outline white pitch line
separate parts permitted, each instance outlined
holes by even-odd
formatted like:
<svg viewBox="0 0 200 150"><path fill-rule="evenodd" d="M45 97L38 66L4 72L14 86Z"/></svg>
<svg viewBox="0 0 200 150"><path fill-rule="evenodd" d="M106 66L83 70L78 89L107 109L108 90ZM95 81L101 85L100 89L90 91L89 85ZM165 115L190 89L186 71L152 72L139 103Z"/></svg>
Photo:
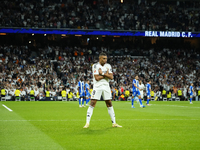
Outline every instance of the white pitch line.
<svg viewBox="0 0 200 150"><path fill-rule="evenodd" d="M193 107L185 106L173 105L166 105L154 104L150 104L152 105L165 106L177 107L181 107L194 108L200 108L200 107Z"/></svg>
<svg viewBox="0 0 200 150"><path fill-rule="evenodd" d="M85 119L69 119L67 120L0 120L0 122L21 122L25 121L38 122L43 122L41 121L48 122L54 122L58 121L56 122L72 121L85 121ZM172 121L175 120L173 121L185 120L183 121L188 120L200 120L200 119L116 119L119 120L126 120L124 121L128 120L127 121L131 120L138 121L152 121L159 120L157 121L161 120L159 121L166 120ZM106 121L110 119L108 119L94 119L91 121Z"/></svg>
<svg viewBox="0 0 200 150"><path fill-rule="evenodd" d="M7 109L7 110L12 111L14 110L12 110L5 105L3 104L1 105Z"/></svg>

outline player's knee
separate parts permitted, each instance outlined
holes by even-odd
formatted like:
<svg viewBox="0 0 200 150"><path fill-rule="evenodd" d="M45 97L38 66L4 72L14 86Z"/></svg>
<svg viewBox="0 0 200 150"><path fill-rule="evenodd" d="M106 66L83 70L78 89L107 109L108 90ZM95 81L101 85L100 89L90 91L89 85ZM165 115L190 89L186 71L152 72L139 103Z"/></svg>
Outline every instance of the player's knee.
<svg viewBox="0 0 200 150"><path fill-rule="evenodd" d="M95 107L96 103L96 101L92 100L91 101L90 105L93 107Z"/></svg>
<svg viewBox="0 0 200 150"><path fill-rule="evenodd" d="M112 103L110 99L109 101L106 101L106 106L108 107L112 107Z"/></svg>

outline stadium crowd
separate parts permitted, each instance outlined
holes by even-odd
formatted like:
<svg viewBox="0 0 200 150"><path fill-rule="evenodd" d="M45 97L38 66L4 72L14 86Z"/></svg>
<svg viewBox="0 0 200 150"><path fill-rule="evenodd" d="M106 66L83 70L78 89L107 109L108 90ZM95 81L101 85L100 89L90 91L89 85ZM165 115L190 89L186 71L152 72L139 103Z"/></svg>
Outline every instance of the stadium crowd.
<svg viewBox="0 0 200 150"><path fill-rule="evenodd" d="M146 84L147 80L151 79L152 90L156 94L153 96L160 95L164 89L167 93L171 92L173 94L177 95L178 90L182 91L183 100L187 98L187 93L190 83L194 83L195 90L197 96L200 90L200 60L199 51L192 49L172 49L164 48L161 50L154 49L144 50L143 53L148 53L147 56L140 58L134 58L127 54L131 51L137 51L134 49L111 49L107 47L93 47L89 49L77 47L67 47L63 48L50 46L40 49L36 52L30 50L29 46L15 46L12 45L8 46L0 46L0 88L7 90L6 94L10 96L15 96L16 89L21 90L21 96L27 100L31 90L34 90L36 99L43 99L46 95L46 91L49 91L51 96L55 98L60 95L63 89L67 91L67 94L71 93L73 97L77 97L77 85L80 78L89 79L92 85L92 64L98 62L98 55L102 50L108 54L108 63L110 63L113 69L114 79L110 81L111 88L113 95L113 99L117 96L121 98L122 93L126 97L130 96L132 89L132 80L134 79L134 75L138 74L141 81ZM128 96L125 94L128 90L129 92Z"/></svg>
<svg viewBox="0 0 200 150"><path fill-rule="evenodd" d="M131 3L125 3L123 4L115 2L107 4L104 3L103 0L93 1L93 3L87 3L83 0L64 0L60 1L56 0L47 0L49 1L41 0L35 1L13 0L4 0L0 6L0 27L18 27L41 28L62 28L85 29L131 30L143 30L184 31L200 31L199 19L200 20L199 10L200 2L192 2L194 1L186 2L179 2L171 4L168 4L156 2L152 2L147 0L143 1L131 1Z"/></svg>

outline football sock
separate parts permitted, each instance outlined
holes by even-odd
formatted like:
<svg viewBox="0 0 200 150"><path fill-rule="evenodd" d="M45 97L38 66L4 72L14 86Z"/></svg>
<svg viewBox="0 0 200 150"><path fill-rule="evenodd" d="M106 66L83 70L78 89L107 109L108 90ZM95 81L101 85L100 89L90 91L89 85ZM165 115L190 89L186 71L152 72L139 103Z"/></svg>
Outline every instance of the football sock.
<svg viewBox="0 0 200 150"><path fill-rule="evenodd" d="M81 99L79 97L79 105L81 105Z"/></svg>
<svg viewBox="0 0 200 150"><path fill-rule="evenodd" d="M132 98L132 107L134 104L134 98Z"/></svg>
<svg viewBox="0 0 200 150"><path fill-rule="evenodd" d="M143 105L142 102L141 98L140 100L139 98L140 105Z"/></svg>
<svg viewBox="0 0 200 150"><path fill-rule="evenodd" d="M87 113L86 123L88 123L89 125L91 117L92 116L94 107L90 105L88 108Z"/></svg>
<svg viewBox="0 0 200 150"><path fill-rule="evenodd" d="M85 99L83 97L82 104L83 106L84 104Z"/></svg>
<svg viewBox="0 0 200 150"><path fill-rule="evenodd" d="M149 104L149 99L147 99L147 104Z"/></svg>
<svg viewBox="0 0 200 150"><path fill-rule="evenodd" d="M115 118L115 113L113 107L113 106L109 107L106 108L108 108L108 112L110 116L111 120L113 124L116 123Z"/></svg>
<svg viewBox="0 0 200 150"><path fill-rule="evenodd" d="M192 102L192 98L190 98L190 102Z"/></svg>

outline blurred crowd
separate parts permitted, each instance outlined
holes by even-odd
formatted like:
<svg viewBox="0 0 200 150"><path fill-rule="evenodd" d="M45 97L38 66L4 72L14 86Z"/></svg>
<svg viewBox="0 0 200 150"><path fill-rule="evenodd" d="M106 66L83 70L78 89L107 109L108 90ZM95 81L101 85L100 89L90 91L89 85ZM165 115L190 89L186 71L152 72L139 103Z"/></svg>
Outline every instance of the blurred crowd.
<svg viewBox="0 0 200 150"><path fill-rule="evenodd" d="M192 1L186 2L179 1L171 3L169 2L154 2L146 0L131 1L131 3L125 3L115 2L107 4L104 3L103 0L95 0L88 3L84 0L61 0L63 1L55 0L36 0L32 1L18 0L5 0L1 2L0 9L0 27L18 27L41 28L62 28L85 29L97 29L120 30L161 30L166 31L170 30L185 31L200 31L199 19L200 20L199 12L200 2L196 1Z"/></svg>
<svg viewBox="0 0 200 150"><path fill-rule="evenodd" d="M8 95L13 96L16 89L20 89L24 95L29 95L31 90L37 91L34 95L38 97L45 94L47 90L53 93L54 96L59 96L64 87L67 87L66 91L70 91L76 95L77 91L77 85L80 78L89 79L90 81L90 88L92 88L92 65L98 61L98 56L101 51L108 53L108 61L111 65L113 70L114 79L110 81L110 84L113 94L118 90L120 95L127 90L131 93L132 91L132 81L135 75L139 75L139 80L141 80L143 84L146 84L148 79L151 79L152 89L155 93L164 89L168 92L170 91L176 95L179 89L185 92L186 95L191 82L194 83L194 90L200 90L200 52L194 49L173 49L163 48L162 50L150 49L146 52L144 49L143 53L149 53L143 57L132 57L129 53L130 51L134 51L134 49L111 49L107 47L94 47L90 49L77 47L65 47L65 48L49 46L42 48L37 51L33 51L27 46L15 46L11 45L9 46L0 46L0 87L6 89Z"/></svg>

